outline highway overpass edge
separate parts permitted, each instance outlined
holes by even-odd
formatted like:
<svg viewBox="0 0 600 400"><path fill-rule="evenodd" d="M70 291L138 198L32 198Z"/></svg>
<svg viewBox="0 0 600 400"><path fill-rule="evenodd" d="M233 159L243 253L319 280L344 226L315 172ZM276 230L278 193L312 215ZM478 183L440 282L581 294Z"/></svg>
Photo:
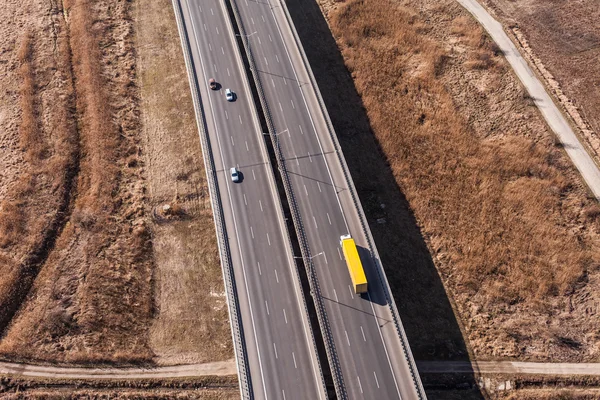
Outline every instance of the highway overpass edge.
<svg viewBox="0 0 600 400"><path fill-rule="evenodd" d="M234 273L228 246L223 213L217 183L214 161L212 155L210 143L205 124L206 124L198 90L198 82L194 72L190 45L185 26L180 0L172 0L173 7L176 19L190 87L202 149L203 159L205 166L211 203L213 210L213 217L222 267L222 272L225 285L230 325L234 347L234 351L238 373L238 377L241 397L249 400L254 398L253 394L245 344L239 304L236 294L236 286L233 278Z"/></svg>

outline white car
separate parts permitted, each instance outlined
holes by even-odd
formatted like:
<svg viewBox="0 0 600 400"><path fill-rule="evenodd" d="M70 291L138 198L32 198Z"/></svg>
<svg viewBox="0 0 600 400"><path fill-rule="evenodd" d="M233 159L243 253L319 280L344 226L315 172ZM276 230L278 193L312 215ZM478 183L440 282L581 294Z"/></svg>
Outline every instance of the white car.
<svg viewBox="0 0 600 400"><path fill-rule="evenodd" d="M235 93L228 88L225 91L226 100L231 102L235 100Z"/></svg>
<svg viewBox="0 0 600 400"><path fill-rule="evenodd" d="M234 183L236 183L240 181L240 174L236 167L232 167L230 170L230 172L231 178Z"/></svg>

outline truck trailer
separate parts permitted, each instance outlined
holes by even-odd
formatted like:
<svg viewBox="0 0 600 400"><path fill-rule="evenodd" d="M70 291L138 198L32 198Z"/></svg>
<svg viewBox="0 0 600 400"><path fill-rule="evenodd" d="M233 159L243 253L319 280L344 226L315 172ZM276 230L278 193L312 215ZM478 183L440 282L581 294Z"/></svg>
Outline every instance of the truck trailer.
<svg viewBox="0 0 600 400"><path fill-rule="evenodd" d="M367 286L367 281L354 239L349 235L342 235L340 238L340 242L346 262L354 290L356 294L366 293L368 289Z"/></svg>

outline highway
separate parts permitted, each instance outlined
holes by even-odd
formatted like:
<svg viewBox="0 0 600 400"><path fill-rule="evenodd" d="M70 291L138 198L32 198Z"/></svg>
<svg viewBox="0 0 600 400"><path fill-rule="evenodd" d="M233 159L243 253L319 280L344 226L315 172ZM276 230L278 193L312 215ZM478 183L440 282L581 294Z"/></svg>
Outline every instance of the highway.
<svg viewBox="0 0 600 400"><path fill-rule="evenodd" d="M417 373L415 382L405 352L411 357L410 350L404 348L394 324L391 310L387 303L382 280L378 272L376 251L371 252L359 218L359 211L352 199L333 140L326 125L326 116L320 108L316 93L310 83L310 77L281 4L275 0L230 0L239 8L241 31L246 33L277 138L280 144L302 223L298 228L304 231L320 285L342 373L345 391L349 399L416 399L423 395ZM362 297L353 293L349 276L340 248L339 237L349 232L357 242L369 283L369 293Z"/></svg>
<svg viewBox="0 0 600 400"><path fill-rule="evenodd" d="M199 126L204 123L207 131L217 173L218 189L221 199L238 298L253 392L256 399L326 399L325 389L295 265L290 242L259 122L230 22L220 0L180 0L185 30L182 40L187 36L193 64L193 73L197 79L204 119L198 114ZM236 165L244 176L241 183L233 183L228 170ZM228 103L223 92L230 87L237 95L236 101ZM222 85L219 90L210 90L207 83L211 77Z"/></svg>

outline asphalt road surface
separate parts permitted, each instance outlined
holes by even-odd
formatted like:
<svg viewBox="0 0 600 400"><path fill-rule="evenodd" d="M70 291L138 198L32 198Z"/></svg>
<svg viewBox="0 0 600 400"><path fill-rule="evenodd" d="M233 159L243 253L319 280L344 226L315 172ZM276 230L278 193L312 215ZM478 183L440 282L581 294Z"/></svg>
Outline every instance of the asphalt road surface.
<svg viewBox="0 0 600 400"><path fill-rule="evenodd" d="M189 40L208 132L215 161L226 226L234 269L253 390L256 399L325 399L325 393L321 374L290 245L262 134L231 26L221 2L217 0L181 0L185 26ZM228 170L234 166L238 167L244 177L240 183L233 183ZM224 93L227 87L237 93L235 102L227 102ZM212 77L221 85L219 90L210 90L207 83Z"/></svg>
<svg viewBox="0 0 600 400"><path fill-rule="evenodd" d="M600 170L583 146L565 118L546 91L543 85L530 68L526 60L522 58L521 54L505 32L501 24L497 21L475 0L457 0L464 7L479 21L499 47L509 63L533 99L548 124L560 140L573 163L580 172L584 180L596 198L600 201Z"/></svg>
<svg viewBox="0 0 600 400"><path fill-rule="evenodd" d="M348 397L352 399L416 399L418 395L400 340L393 323L391 312L386 303L383 288L370 252L359 221L358 212L352 200L331 138L304 65L281 6L274 0L235 0L241 15L242 23L249 42L282 150L300 212L328 315ZM340 236L349 233L356 240L369 282L369 293L361 297L353 293L348 272L339 243Z"/></svg>
<svg viewBox="0 0 600 400"><path fill-rule="evenodd" d="M485 374L531 374L554 375L583 375L596 376L600 375L600 363L549 363L506 361L474 361L473 363L466 361L423 361L418 363L420 370L424 373L471 373L475 372Z"/></svg>

